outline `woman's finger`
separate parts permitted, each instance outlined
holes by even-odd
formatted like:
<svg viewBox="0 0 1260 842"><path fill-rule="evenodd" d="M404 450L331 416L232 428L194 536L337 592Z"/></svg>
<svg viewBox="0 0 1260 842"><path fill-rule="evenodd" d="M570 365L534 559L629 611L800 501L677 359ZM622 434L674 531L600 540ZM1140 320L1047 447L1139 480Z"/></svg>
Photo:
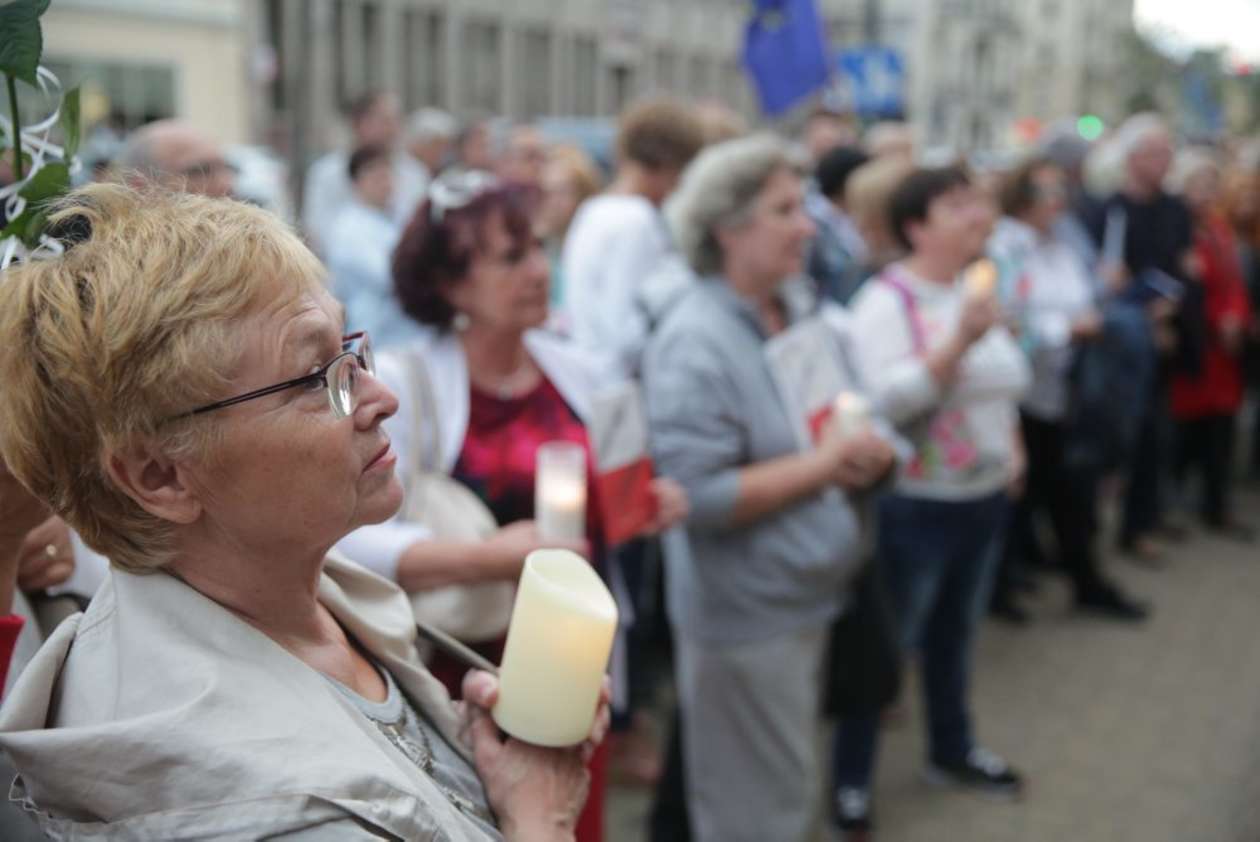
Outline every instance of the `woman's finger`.
<svg viewBox="0 0 1260 842"><path fill-rule="evenodd" d="M73 563L62 560L53 563L43 568L38 575L31 577L29 584L19 586L24 590L33 591L39 591L54 587L63 583L70 578L74 571Z"/></svg>
<svg viewBox="0 0 1260 842"><path fill-rule="evenodd" d="M462 696L465 701L480 708L488 710L497 702L498 689L498 681L496 677L482 670L470 670L465 676L462 683Z"/></svg>
<svg viewBox="0 0 1260 842"><path fill-rule="evenodd" d="M496 725L484 711L475 707L468 707L469 715L467 731L467 737L477 768L483 770L494 766L503 747Z"/></svg>

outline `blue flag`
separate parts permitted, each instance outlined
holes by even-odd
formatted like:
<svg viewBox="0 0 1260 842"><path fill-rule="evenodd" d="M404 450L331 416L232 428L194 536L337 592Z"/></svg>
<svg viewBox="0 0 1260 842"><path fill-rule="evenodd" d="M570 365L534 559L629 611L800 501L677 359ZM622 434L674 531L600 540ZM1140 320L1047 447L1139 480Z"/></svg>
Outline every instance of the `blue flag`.
<svg viewBox="0 0 1260 842"><path fill-rule="evenodd" d="M752 16L746 29L743 60L755 86L764 112L772 117L781 114L802 100L825 86L830 74L829 56L815 0L754 0Z"/></svg>

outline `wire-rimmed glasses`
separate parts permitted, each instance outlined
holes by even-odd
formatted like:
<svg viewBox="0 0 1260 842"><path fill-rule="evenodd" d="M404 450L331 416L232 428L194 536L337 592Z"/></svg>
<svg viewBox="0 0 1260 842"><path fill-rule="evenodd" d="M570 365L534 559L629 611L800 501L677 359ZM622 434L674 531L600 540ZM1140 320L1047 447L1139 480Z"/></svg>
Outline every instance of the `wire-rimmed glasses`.
<svg viewBox="0 0 1260 842"><path fill-rule="evenodd" d="M342 352L317 371L302 377L296 378L203 406L185 413L178 417L188 417L206 413L290 389L322 381L326 390L330 406L336 418L341 419L351 415L355 407L355 394L360 370L375 375L374 357L367 332L357 332L342 337Z"/></svg>

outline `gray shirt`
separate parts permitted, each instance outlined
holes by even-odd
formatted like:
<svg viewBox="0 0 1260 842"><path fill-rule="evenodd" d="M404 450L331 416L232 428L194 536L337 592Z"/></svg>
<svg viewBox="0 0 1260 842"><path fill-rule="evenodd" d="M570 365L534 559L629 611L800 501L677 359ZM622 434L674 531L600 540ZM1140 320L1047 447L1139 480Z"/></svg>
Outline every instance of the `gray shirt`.
<svg viewBox="0 0 1260 842"><path fill-rule="evenodd" d="M376 666L387 685L387 698L379 703L368 700L340 682L325 676L331 684L351 701L381 732L392 745L430 777L465 820L488 842L502 842L503 838L498 830L482 784L475 771L423 717L400 689L388 671ZM466 829L466 835L475 836L471 827Z"/></svg>
<svg viewBox="0 0 1260 842"><path fill-rule="evenodd" d="M692 639L721 643L763 640L826 623L838 615L844 603L844 585L861 557L859 519L847 496L834 490L808 496L754 523L736 527L732 522L742 468L800 451L794 425L764 356L765 335L753 308L718 278L699 281L672 309L650 341L645 358L643 375L653 450L659 472L683 484L691 499L692 513L685 529L675 530L666 537L669 613L676 631Z"/></svg>

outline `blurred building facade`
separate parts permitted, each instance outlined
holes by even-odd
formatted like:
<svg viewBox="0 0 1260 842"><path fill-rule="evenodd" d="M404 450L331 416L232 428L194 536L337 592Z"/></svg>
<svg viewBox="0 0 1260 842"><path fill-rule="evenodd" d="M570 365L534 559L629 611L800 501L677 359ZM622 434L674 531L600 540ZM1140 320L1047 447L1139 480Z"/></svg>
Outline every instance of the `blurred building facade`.
<svg viewBox="0 0 1260 842"><path fill-rule="evenodd" d="M738 58L747 6L742 0L527 0L505 3L500 0L259 0L255 29L272 73L256 118L311 125L317 146L335 142L327 129L336 125L340 106L366 89L385 88L398 91L407 109L437 106L464 118L488 113L521 119L550 115L608 118L643 92L666 91L694 97L717 97L750 112L754 106Z"/></svg>
<svg viewBox="0 0 1260 842"><path fill-rule="evenodd" d="M58 0L44 18L47 63L70 85L85 84L85 114L90 122L107 117L121 131L160 116L181 115L225 143L266 143L299 163L343 140L342 105L366 89L397 90L407 110L431 104L463 117L494 113L521 120L544 115L609 118L635 97L652 91L723 99L752 118L756 108L739 58L748 11L747 0L280 0ZM1123 83L1134 0L818 0L829 40L836 49L877 43L901 53L906 70L904 104L923 148L999 149L1010 145L1013 125L1092 113L1111 123L1124 116L1132 86Z"/></svg>
<svg viewBox="0 0 1260 842"><path fill-rule="evenodd" d="M1111 124L1125 115L1129 88L1123 82L1127 45L1133 36L1133 0L820 0L832 43L841 48L876 43L901 52L907 69L906 110L923 149L994 150L1012 145L1012 129L1021 121L1049 122L1092 112Z"/></svg>
<svg viewBox="0 0 1260 842"><path fill-rule="evenodd" d="M160 117L181 116L223 143L238 143L250 138L250 61L252 52L247 27L250 0L57 0L43 16L44 62L67 87L82 86L82 110L86 125L107 125L119 133Z"/></svg>

